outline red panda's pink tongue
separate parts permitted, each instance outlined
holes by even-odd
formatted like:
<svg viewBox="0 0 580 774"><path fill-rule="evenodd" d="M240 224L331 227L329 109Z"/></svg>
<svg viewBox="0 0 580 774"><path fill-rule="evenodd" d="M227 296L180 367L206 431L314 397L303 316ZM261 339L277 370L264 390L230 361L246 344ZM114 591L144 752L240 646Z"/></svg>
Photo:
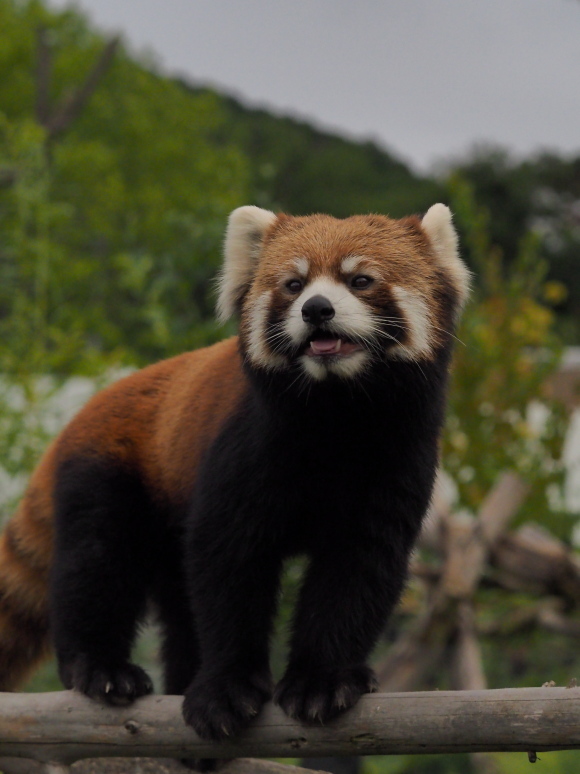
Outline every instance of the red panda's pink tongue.
<svg viewBox="0 0 580 774"><path fill-rule="evenodd" d="M313 353L318 355L325 354L333 354L340 351L342 343L340 339L321 339L309 342Z"/></svg>
<svg viewBox="0 0 580 774"><path fill-rule="evenodd" d="M305 353L308 356L329 356L336 355L341 357L349 355L362 349L361 345L356 343L351 342L340 339L321 339L311 341Z"/></svg>

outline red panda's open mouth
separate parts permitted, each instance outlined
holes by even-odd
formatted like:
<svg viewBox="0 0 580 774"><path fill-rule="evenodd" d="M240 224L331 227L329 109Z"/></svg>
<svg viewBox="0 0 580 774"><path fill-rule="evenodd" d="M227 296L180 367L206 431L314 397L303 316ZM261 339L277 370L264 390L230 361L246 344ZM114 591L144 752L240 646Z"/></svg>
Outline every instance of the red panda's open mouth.
<svg viewBox="0 0 580 774"><path fill-rule="evenodd" d="M308 356L315 356L322 357L337 356L342 357L347 356L364 348L359 344L339 338L328 338L320 338L311 340L306 348L304 354Z"/></svg>

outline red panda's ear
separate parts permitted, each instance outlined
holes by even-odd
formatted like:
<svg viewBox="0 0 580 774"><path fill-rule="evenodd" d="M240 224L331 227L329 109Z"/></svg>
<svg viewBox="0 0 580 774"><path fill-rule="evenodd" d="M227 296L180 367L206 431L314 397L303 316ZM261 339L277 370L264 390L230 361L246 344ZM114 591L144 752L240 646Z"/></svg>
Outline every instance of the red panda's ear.
<svg viewBox="0 0 580 774"><path fill-rule="evenodd" d="M431 206L421 221L421 227L428 237L439 265L446 273L448 278L452 283L459 297L459 310L463 307L469 293L470 279L470 273L461 259L459 254L457 234L452 222L452 214L448 207L443 204L439 203Z"/></svg>
<svg viewBox="0 0 580 774"><path fill-rule="evenodd" d="M229 217L224 246L224 261L218 282L219 294L217 305L217 313L219 321L224 322L235 313L237 305L251 281L259 256L265 232L276 222L277 217L273 212L253 206L243 206L234 210Z"/></svg>

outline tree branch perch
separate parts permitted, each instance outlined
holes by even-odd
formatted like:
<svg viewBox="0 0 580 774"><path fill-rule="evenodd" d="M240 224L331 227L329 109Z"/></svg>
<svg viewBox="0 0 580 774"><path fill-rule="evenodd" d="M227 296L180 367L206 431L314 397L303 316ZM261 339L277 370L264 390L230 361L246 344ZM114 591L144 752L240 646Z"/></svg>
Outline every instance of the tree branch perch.
<svg viewBox="0 0 580 774"><path fill-rule="evenodd" d="M218 744L199 739L181 718L181 698L174 696L153 696L144 698L127 708L113 708L101 705L73 692L38 694L0 694L0 756L32 758L38 761L68 764L80 759L102 757L221 758L323 756L417 753L448 753L486 751L542 751L580 748L580 693L578 689L548 688L473 691L448 691L366 695L350 713L325 726L306 726L289 719L276 706L268 705L251 728L237 737Z"/></svg>

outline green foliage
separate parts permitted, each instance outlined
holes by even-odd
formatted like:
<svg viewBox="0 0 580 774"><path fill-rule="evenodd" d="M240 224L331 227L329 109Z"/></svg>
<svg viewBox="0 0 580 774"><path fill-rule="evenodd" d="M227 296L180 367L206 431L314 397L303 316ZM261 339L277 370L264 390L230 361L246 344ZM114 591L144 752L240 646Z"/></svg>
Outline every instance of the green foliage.
<svg viewBox="0 0 580 774"><path fill-rule="evenodd" d="M346 217L355 213L378 212L397 217L423 211L440 198L442 189L436 181L413 174L408 167L372 142L356 142L318 130L310 125L292 118L275 116L263 110L246 108L234 99L224 98L223 103L228 114L227 135L251 160L253 200L259 205L298 214L324 212L339 217ZM202 89L192 93L205 93Z"/></svg>
<svg viewBox="0 0 580 774"><path fill-rule="evenodd" d="M449 197L461 235L461 242L474 271L474 290L458 335L447 426L443 442L442 461L458 487L458 506L475 512L499 476L506 469L516 469L533 487L519 516L519 521L538 521L567 540L574 525L573 515L559 512L562 477L561 454L567 419L562 407L546 394L545 383L558 365L562 346L555 330L555 317L551 304L559 299L562 289L547 278L547 266L540 254L539 235L527 231L518 242L516 255L505 256L493 237L490 213L479 202L473 186L458 173L448 181ZM486 676L490 687L537 686L549 678L564 686L580 667L575 640L533 627L515 632L508 625L505 632L480 637ZM443 773L477 771L469 756L439 755L368 759L363 766L364 774ZM516 621L526 609L536 608L536 594L511 594L492 585L478 589L475 601L478 626ZM540 754L546 772L557 772L577 758L576 753ZM500 771L511 771L530 766L525 753L518 756L489 755ZM426 688L446 688L446 675L438 670ZM418 595L419 586L408 589Z"/></svg>
<svg viewBox="0 0 580 774"><path fill-rule="evenodd" d="M449 414L443 449L444 466L458 485L460 505L475 511L502 471L516 470L533 485L533 491L521 516L526 519L549 520L552 528L563 474L561 455L567 417L562 407L547 397L546 382L557 367L563 346L554 332L555 316L547 300L561 292L557 284L545 282L547 267L539 254L539 239L532 231L521 238L515 257L506 262L500 247L491 242L488 212L476 204L471 186L461 176L454 176L449 184L456 219L476 272L474 297L466 312L458 335ZM573 521L568 518L564 525L569 534Z"/></svg>
<svg viewBox="0 0 580 774"><path fill-rule="evenodd" d="M105 44L102 37L92 32L77 11L50 12L37 2L0 1L0 109L3 113L3 179L16 181L3 187L3 211L31 241L25 263L34 267L32 273L22 267L22 243L10 244L2 250L0 285L7 283L6 296L17 285L18 293L9 310L0 309L2 321L14 311L13 321L27 316L16 308L19 303L35 306L38 325L42 319L46 337L60 336L61 362L45 362L45 367L66 372L84 370L92 352L142 364L206 342L218 336L211 320L210 280L219 262L222 229L227 212L247 199L248 175L246 159L228 140L218 140L226 115L214 94L191 95L178 83L162 77L132 58L121 48L87 106L65 133L49 144L34 121L34 79L35 29L40 23L49 30L54 57L52 104L81 83ZM31 194L34 200L24 203L23 194Z"/></svg>
<svg viewBox="0 0 580 774"><path fill-rule="evenodd" d="M105 44L77 11L52 12L35 0L0 0L0 413L0 468L19 488L58 424L57 415L46 421L49 403L70 374L102 375L119 363L138 365L213 341L220 333L212 318L211 279L217 268L226 213L233 207L250 202L298 214L321 210L339 216L375 210L397 216L424 210L437 199L451 200L467 260L476 274L474 295L459 333L448 424L443 445L443 463L458 484L460 506L475 511L501 472L513 467L532 483L533 492L522 513L569 537L573 519L558 512L562 473L560 459L565 420L563 412L544 392L545 381L557 365L562 345L555 333L554 305L568 313L568 333L575 330L573 303L578 297L578 228L573 213L580 194L577 160L566 162L550 157L515 165L502 153L481 154L464 164L448 185L417 175L372 143L356 143L317 130L307 124L242 107L237 101L161 77L149 63L139 62L122 47L82 113L63 134L50 141L35 117L35 31L39 24L49 30L54 58L50 97L53 106L84 79ZM578 665L572 642L551 635L549 649L544 635L525 634L484 641L486 666L491 685L538 684L551 677L563 682ZM465 756L369 758L364 771L381 773L470 771ZM514 599L492 588L478 596L478 618L483 621L506 617L535 601L524 595ZM279 675L284 659L284 634L300 578L301 564L289 565L273 661ZM59 686L52 665L30 683L33 691ZM515 769L529 766L524 755L510 757ZM146 640L143 659L150 661L154 644ZM550 755L551 762L573 759ZM562 771L555 762L545 771Z"/></svg>
<svg viewBox="0 0 580 774"><path fill-rule="evenodd" d="M0 338L11 345L0 350L0 372L22 382L29 373L58 372L69 369L81 359L91 362L91 350L85 346L80 326L66 323L72 311L66 308L62 294L64 277L70 284L76 281L75 273L71 278L68 270L71 266L70 255L65 244L58 240L59 231L69 216L71 208L51 196L51 178L44 150L44 133L33 121L10 122L0 113L0 168L13 177L13 183L0 189Z"/></svg>
<svg viewBox="0 0 580 774"><path fill-rule="evenodd" d="M580 156L566 160L548 152L528 160L517 162L504 150L492 147L479 148L463 163L455 167L455 171L472 186L478 203L489 213L489 230L492 243L501 247L507 266L518 256L520 244L530 231L536 235L538 255L547 262L547 279L561 283L567 291L553 300L558 313L557 326L570 344L578 343L580 336L580 233L578 217L580 194Z"/></svg>
<svg viewBox="0 0 580 774"><path fill-rule="evenodd" d="M0 508L6 513L56 426L46 421L48 403L69 374L102 374L118 363L143 364L206 343L219 336L212 312L210 280L218 266L224 219L232 207L246 202L248 181L247 160L234 146L217 138L226 117L216 94L191 95L179 84L160 76L121 49L87 105L65 133L51 140L35 118L36 27L47 29L53 56L51 91L52 108L84 80L104 46L104 39L92 31L77 11L53 12L37 1L0 0L0 342L0 473L3 479Z"/></svg>
<svg viewBox="0 0 580 774"><path fill-rule="evenodd" d="M59 205L48 200L49 178L43 147L43 133L31 120L13 125L0 113L0 168L14 176L10 187L0 188L0 341L10 344L0 348L0 460L4 474L14 479L31 469L49 438L42 416L50 388L39 376L42 372L57 370L72 357L77 357L83 343L72 335L67 337L56 321L49 320L50 295L54 282L50 279L62 273L64 252L51 238L52 230L63 214ZM0 507L9 508L12 499L4 494Z"/></svg>
<svg viewBox="0 0 580 774"><path fill-rule="evenodd" d="M422 756L385 756L364 758L362 774L474 774L481 770L488 770L481 767L477 770L467 754L458 754L454 755ZM565 751L561 752L539 752L536 765L540 774L569 774L576 771L580 760L580 751ZM489 753L484 756L489 760L489 771L499 774L534 774L526 752L518 753Z"/></svg>

